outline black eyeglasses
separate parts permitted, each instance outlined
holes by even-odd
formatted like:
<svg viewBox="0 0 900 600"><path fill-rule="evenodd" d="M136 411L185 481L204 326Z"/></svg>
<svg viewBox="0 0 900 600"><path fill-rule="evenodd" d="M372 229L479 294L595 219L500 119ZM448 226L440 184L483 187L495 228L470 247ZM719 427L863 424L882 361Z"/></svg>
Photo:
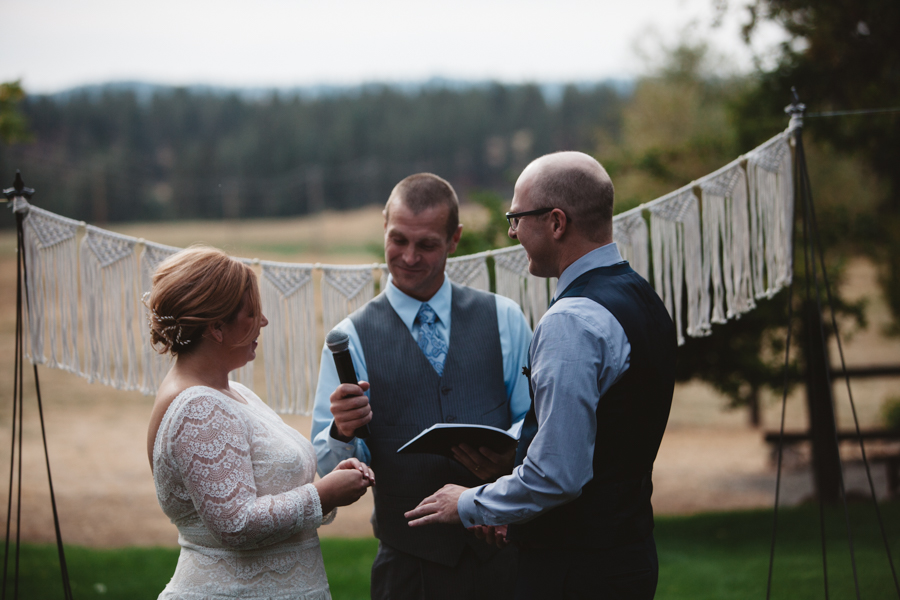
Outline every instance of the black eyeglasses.
<svg viewBox="0 0 900 600"><path fill-rule="evenodd" d="M505 215L508 221L511 231L515 232L518 227L520 217L542 215L550 212L556 209L556 207L545 207L543 208L514 213L508 212ZM566 214L567 223L570 220Z"/></svg>

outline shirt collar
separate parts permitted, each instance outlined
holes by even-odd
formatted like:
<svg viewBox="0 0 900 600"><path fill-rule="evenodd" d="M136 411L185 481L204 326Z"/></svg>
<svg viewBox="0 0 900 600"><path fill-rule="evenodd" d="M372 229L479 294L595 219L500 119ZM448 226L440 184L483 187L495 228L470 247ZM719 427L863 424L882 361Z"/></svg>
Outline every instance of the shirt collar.
<svg viewBox="0 0 900 600"><path fill-rule="evenodd" d="M560 293L566 289L579 276L591 270L601 267L610 266L624 261L615 243L615 241L595 249L582 256L567 267L559 278L556 289Z"/></svg>
<svg viewBox="0 0 900 600"><path fill-rule="evenodd" d="M406 294L394 285L392 276L389 275L385 292L388 300L395 311L411 332L416 317L423 302ZM443 283L437 292L427 302L435 312L438 318L445 326L449 326L451 309L452 291L450 280L445 273Z"/></svg>

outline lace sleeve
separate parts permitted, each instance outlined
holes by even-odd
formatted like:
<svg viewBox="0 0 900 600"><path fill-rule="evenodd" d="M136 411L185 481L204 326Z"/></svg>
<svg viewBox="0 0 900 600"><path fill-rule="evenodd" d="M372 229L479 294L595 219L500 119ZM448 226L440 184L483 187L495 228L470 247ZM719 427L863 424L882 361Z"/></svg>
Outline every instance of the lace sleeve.
<svg viewBox="0 0 900 600"><path fill-rule="evenodd" d="M253 428L225 401L210 395L201 395L188 400L174 420L169 445L172 459L200 517L212 535L227 547L246 549L269 545L284 540L300 530L320 527L323 517L319 497L314 485L308 484L279 494L258 496L250 453Z"/></svg>

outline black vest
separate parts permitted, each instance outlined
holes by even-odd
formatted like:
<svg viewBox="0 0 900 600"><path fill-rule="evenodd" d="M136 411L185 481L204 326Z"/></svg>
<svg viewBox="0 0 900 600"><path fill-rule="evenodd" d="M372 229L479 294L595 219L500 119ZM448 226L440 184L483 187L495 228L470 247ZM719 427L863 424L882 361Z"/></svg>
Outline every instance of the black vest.
<svg viewBox="0 0 900 600"><path fill-rule="evenodd" d="M618 382L599 399L593 461L593 479L583 487L581 495L573 501L544 512L530 522L509 526L510 539L553 546L611 548L645 539L653 530L651 471L669 416L674 385L676 338L673 322L656 292L626 263L591 270L578 278L558 297L586 297L605 307L623 327L631 348L629 368ZM537 430L532 387L532 406L525 420L520 449L526 451L531 441L526 432Z"/></svg>
<svg viewBox="0 0 900 600"><path fill-rule="evenodd" d="M452 289L451 326L449 349L442 376L438 376L385 296L381 294L350 317L358 333L365 358L371 387L369 394L373 415L370 425L371 435L366 440L377 482L374 488L376 536L390 546L412 555L450 566L455 565L467 543L484 559L496 551L459 526L439 525L411 528L403 514L447 483L473 487L483 483L456 461L435 455L397 455L397 449L423 430L438 422L478 423L505 429L511 426L509 405L505 385L495 297L491 294L454 284Z"/></svg>

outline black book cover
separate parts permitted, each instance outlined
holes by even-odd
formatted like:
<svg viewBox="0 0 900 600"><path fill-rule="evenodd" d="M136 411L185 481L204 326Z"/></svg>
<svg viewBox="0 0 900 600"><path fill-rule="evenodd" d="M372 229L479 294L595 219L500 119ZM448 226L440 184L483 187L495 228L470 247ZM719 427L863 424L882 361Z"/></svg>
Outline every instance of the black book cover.
<svg viewBox="0 0 900 600"><path fill-rule="evenodd" d="M503 453L507 451L517 443L517 439L504 430L486 425L439 423L424 430L404 445L398 449L397 453L425 453L436 454L452 458L451 447L463 443L467 444L474 448L487 447L498 453Z"/></svg>

